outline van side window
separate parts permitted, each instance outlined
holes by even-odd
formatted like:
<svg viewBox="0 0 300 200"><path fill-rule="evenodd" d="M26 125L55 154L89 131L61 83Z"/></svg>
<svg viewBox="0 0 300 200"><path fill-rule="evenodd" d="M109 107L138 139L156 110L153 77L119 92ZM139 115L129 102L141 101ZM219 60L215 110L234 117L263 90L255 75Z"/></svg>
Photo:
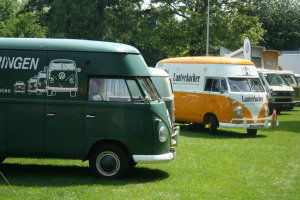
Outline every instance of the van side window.
<svg viewBox="0 0 300 200"><path fill-rule="evenodd" d="M205 89L203 90L207 91L220 92L221 88L221 86L222 86L224 90L228 90L227 85L226 79L222 78L208 78L206 81Z"/></svg>
<svg viewBox="0 0 300 200"><path fill-rule="evenodd" d="M88 100L93 101L111 101L124 102L128 102L132 101L126 83L124 79L108 78L91 78L89 82L89 91Z"/></svg>
<svg viewBox="0 0 300 200"><path fill-rule="evenodd" d="M218 92L220 91L220 85L221 87L220 80L219 78L214 78L213 81L212 87L211 91Z"/></svg>
<svg viewBox="0 0 300 200"><path fill-rule="evenodd" d="M211 91L212 83L213 83L213 79L212 78L208 78L207 80L206 78L206 82L204 91Z"/></svg>

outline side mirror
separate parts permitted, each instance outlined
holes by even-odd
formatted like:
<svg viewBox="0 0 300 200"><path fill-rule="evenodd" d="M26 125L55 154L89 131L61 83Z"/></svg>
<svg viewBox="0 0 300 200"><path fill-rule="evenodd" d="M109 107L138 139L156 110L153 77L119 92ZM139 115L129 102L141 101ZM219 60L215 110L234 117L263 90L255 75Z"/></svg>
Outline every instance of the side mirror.
<svg viewBox="0 0 300 200"><path fill-rule="evenodd" d="M77 72L81 72L81 68L77 68L77 70L76 68Z"/></svg>

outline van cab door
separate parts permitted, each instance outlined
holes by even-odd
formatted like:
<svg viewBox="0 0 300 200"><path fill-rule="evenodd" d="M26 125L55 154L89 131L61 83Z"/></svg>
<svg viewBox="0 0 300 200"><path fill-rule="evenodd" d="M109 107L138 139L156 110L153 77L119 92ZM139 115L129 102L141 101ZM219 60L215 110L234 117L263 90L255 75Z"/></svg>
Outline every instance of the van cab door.
<svg viewBox="0 0 300 200"><path fill-rule="evenodd" d="M86 78L84 66L85 53L77 52L57 52L48 52L48 58L46 72L47 70L46 94L45 117L45 128L44 149L45 155L56 156L77 157L81 155L82 152L84 124L85 102Z"/></svg>
<svg viewBox="0 0 300 200"><path fill-rule="evenodd" d="M227 83L225 78L211 77L212 78L208 78L210 77L206 78L205 86L203 94L203 103L202 105L205 110L204 114L209 113L210 113L214 114L217 118L219 122L227 122L230 118L230 106L228 96L229 96L228 91Z"/></svg>

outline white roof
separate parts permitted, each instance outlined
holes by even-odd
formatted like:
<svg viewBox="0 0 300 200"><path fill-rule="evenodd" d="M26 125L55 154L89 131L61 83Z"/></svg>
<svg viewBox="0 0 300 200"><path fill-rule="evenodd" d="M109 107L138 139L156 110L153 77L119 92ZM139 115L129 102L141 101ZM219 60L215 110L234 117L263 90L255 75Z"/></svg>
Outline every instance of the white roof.
<svg viewBox="0 0 300 200"><path fill-rule="evenodd" d="M148 68L152 76L158 76L169 77L169 75L165 70L157 68L149 67Z"/></svg>

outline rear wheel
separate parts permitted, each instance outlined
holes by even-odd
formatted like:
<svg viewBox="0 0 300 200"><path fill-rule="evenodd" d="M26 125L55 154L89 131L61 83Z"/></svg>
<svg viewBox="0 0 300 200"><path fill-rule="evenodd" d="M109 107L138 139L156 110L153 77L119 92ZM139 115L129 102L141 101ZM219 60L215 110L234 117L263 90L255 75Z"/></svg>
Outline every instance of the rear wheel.
<svg viewBox="0 0 300 200"><path fill-rule="evenodd" d="M123 149L118 146L110 144L105 144L95 148L90 157L89 166L93 174L94 175L98 177L102 177L110 179L117 178L121 178L125 176L130 168L134 168L133 167L130 160L128 155L127 154Z"/></svg>
<svg viewBox="0 0 300 200"><path fill-rule="evenodd" d="M250 136L255 136L257 133L257 129L247 129L247 134Z"/></svg>
<svg viewBox="0 0 300 200"><path fill-rule="evenodd" d="M211 116L210 119L208 126L210 134L213 135L215 135L217 132L218 124L218 120L215 118L217 117Z"/></svg>

